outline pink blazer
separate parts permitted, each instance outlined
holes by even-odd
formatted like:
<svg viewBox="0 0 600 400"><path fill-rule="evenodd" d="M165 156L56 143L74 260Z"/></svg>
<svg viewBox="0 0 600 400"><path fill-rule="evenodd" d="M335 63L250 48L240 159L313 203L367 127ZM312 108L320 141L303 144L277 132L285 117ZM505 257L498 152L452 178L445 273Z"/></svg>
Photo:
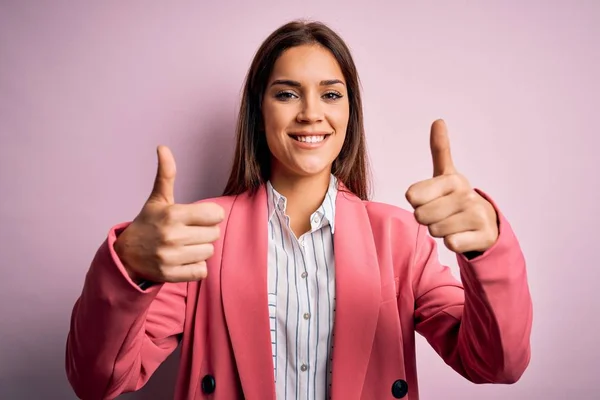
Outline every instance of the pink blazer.
<svg viewBox="0 0 600 400"><path fill-rule="evenodd" d="M333 399L419 399L415 353L415 332L422 334L445 361L463 377L477 383L512 383L518 380L529 363L532 308L523 254L508 221L499 213L500 234L497 243L482 255L470 261L457 255L462 284L438 261L435 242L409 212L393 206L361 200L341 190L336 201L336 231L334 237L336 274L336 308L331 391ZM129 279L113 248L117 234L128 225L124 223L113 228L93 259L80 297L74 306L66 350L66 369L69 381L79 397L85 399L112 399L120 394L141 388L161 363L181 342L182 352L174 399L275 400L275 392L267 299L267 211L266 192L263 186L255 196L243 195L205 200L218 202L227 212L221 227L221 238L215 245L215 254L208 262L208 278L200 282L157 285L143 291Z"/></svg>

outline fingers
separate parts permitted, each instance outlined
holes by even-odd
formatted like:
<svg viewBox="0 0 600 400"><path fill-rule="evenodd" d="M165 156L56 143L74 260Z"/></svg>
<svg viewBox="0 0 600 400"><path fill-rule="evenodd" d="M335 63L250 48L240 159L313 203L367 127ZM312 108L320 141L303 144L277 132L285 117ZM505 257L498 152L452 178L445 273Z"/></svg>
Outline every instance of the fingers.
<svg viewBox="0 0 600 400"><path fill-rule="evenodd" d="M410 186L405 195L407 200L411 205L415 209L436 199L447 195L456 191L466 191L471 188L465 178L458 174L452 174L450 175L442 175L419 182L416 183Z"/></svg>
<svg viewBox="0 0 600 400"><path fill-rule="evenodd" d="M201 244L208 243L212 243L218 240L220 236L220 229L218 225L212 226L188 226L184 227L186 233L182 237L178 244L188 246Z"/></svg>
<svg viewBox="0 0 600 400"><path fill-rule="evenodd" d="M423 225L430 225L441 221L464 210L465 209L463 201L461 202L463 196L459 193L454 192L445 196L437 198L414 209L414 213L416 220Z"/></svg>
<svg viewBox="0 0 600 400"><path fill-rule="evenodd" d="M484 252L493 245L494 241L485 236L482 236L480 232L476 231L466 231L449 235L444 237L444 245L450 250L456 253L463 254L469 252Z"/></svg>
<svg viewBox="0 0 600 400"><path fill-rule="evenodd" d="M214 242L220 238L220 229L218 225L210 226L184 226L180 225L165 230L161 232L160 245L173 246L188 246Z"/></svg>
<svg viewBox="0 0 600 400"><path fill-rule="evenodd" d="M430 138L430 145L433 167L433 177L410 186L406 193L406 198L414 209L415 219L421 224L427 226L431 236L444 239L445 246L456 253L463 253L473 251L482 252L489 248L496 241L498 236L497 215L491 204L472 189L467 179L456 171L452 158L446 125L443 120L435 120L431 127Z"/></svg>
<svg viewBox="0 0 600 400"><path fill-rule="evenodd" d="M208 226L217 224L223 221L224 217L224 211L222 207L215 203L205 202L207 203L200 203L187 205L190 211L185 214L182 220L186 225L203 226Z"/></svg>
<svg viewBox="0 0 600 400"><path fill-rule="evenodd" d="M187 282L196 281L204 279L208 276L207 266L206 262L199 262L195 263L173 267L164 268L160 270L160 276L157 278L161 281L175 283L180 282Z"/></svg>
<svg viewBox="0 0 600 400"><path fill-rule="evenodd" d="M156 280L164 282L190 282L207 278L207 260L214 255L214 245L211 243L203 243L201 244L182 246L172 246L161 249L157 254L157 264L161 266L155 270Z"/></svg>
<svg viewBox="0 0 600 400"><path fill-rule="evenodd" d="M161 202L168 204L174 204L174 188L176 173L176 166L174 156L168 147L164 146L159 146L157 149L157 154L158 160L157 171L152 191L150 196L150 200Z"/></svg>
<svg viewBox="0 0 600 400"><path fill-rule="evenodd" d="M474 230L479 228L476 220L467 212L460 212L449 217L428 225L429 232L432 237L441 238L458 233Z"/></svg>
<svg viewBox="0 0 600 400"><path fill-rule="evenodd" d="M450 144L448 136L446 124L443 120L439 119L432 124L430 135L430 146L433 164L433 175L434 177L446 174L451 174L456 172L453 162L450 149Z"/></svg>
<svg viewBox="0 0 600 400"><path fill-rule="evenodd" d="M177 204L168 208L166 217L170 223L180 223L187 226L213 226L223 221L224 217L224 211L222 207L215 203L203 202L202 203L186 204Z"/></svg>
<svg viewBox="0 0 600 400"><path fill-rule="evenodd" d="M430 235L437 238L444 238L444 243L450 250L458 253L462 253L470 251L484 251L493 245L498 235L497 226L493 225L487 217L488 212L484 203L476 200L462 201L458 195L456 199L451 201L451 207L462 210L445 218L439 219L445 212L438 208L429 210L428 209L426 217L419 217L423 220L428 218L431 222L427 224Z"/></svg>
<svg viewBox="0 0 600 400"><path fill-rule="evenodd" d="M202 262L204 262L214 254L214 247L212 243L204 243L185 246L176 246L166 247L160 250L157 254L157 262L161 265L163 269L176 268L180 266Z"/></svg>

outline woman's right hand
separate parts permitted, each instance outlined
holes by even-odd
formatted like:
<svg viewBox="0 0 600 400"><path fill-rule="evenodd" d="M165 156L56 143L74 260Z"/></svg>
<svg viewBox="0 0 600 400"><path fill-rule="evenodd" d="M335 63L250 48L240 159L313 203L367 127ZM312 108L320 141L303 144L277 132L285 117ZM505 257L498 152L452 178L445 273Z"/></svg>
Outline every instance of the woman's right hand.
<svg viewBox="0 0 600 400"><path fill-rule="evenodd" d="M131 278L136 282L147 281L158 282L177 282L196 281L207 277L206 260L212 256L214 251L213 242L220 238L219 224L224 218L224 210L216 203L174 204L174 185L176 173L176 164L171 152L166 146L159 146L157 150L158 158L157 174L152 192L139 214L132 222L118 237L114 245L115 250Z"/></svg>

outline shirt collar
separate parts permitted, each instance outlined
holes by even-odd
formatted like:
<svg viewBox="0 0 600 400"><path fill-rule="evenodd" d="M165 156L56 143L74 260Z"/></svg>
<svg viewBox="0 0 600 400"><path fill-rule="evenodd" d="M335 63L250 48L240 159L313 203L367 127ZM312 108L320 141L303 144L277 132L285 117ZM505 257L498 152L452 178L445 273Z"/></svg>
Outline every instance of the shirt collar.
<svg viewBox="0 0 600 400"><path fill-rule="evenodd" d="M337 186L338 182L336 177L331 173L329 185L324 201L316 211L311 215L311 219L316 216L323 219L321 226L326 226L328 223L331 227L331 232L334 233L335 227L335 203L338 190ZM283 214L284 214L287 206L287 198L275 190L270 181L267 181L268 212L269 222L277 210Z"/></svg>

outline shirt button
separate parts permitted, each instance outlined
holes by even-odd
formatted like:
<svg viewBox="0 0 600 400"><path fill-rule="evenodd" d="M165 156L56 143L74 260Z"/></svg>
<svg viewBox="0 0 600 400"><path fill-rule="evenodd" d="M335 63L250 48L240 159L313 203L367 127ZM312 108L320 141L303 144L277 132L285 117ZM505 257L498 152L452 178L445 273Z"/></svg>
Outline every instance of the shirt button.
<svg viewBox="0 0 600 400"><path fill-rule="evenodd" d="M314 215L312 219L314 223L318 223L319 221L319 217L318 215Z"/></svg>
<svg viewBox="0 0 600 400"><path fill-rule="evenodd" d="M305 278L309 275L308 274L307 272L303 272L301 275L302 278Z"/></svg>
<svg viewBox="0 0 600 400"><path fill-rule="evenodd" d="M310 313L304 313L304 314L303 316L305 320L308 320L310 317Z"/></svg>
<svg viewBox="0 0 600 400"><path fill-rule="evenodd" d="M302 364L300 369L304 372L308 370L308 366L306 364Z"/></svg>

